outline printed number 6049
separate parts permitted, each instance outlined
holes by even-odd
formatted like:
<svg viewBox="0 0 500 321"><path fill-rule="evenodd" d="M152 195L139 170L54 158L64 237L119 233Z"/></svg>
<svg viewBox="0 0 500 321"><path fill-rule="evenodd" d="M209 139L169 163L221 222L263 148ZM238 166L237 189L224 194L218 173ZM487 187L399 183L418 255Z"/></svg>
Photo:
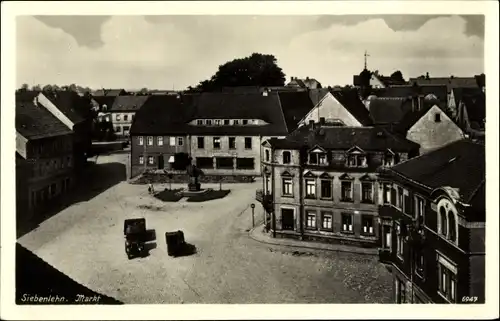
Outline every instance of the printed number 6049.
<svg viewBox="0 0 500 321"><path fill-rule="evenodd" d="M472 303L477 302L478 298L477 296L463 296L462 298L462 302L467 302Z"/></svg>

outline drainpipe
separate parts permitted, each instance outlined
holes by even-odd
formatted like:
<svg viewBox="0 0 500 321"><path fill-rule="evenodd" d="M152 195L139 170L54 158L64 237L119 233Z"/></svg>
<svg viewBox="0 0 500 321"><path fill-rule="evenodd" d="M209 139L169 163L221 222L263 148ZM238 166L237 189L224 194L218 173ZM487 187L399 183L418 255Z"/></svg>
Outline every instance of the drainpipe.
<svg viewBox="0 0 500 321"><path fill-rule="evenodd" d="M304 187L303 182L303 171L304 169L299 155L299 213L300 217L299 218L299 222L300 240L303 240L304 236L304 214L305 216L304 209L304 205L303 191Z"/></svg>
<svg viewBox="0 0 500 321"><path fill-rule="evenodd" d="M271 188L272 194L271 192L273 204L272 212L272 222L273 238L276 238L276 224L275 205L275 168L273 164L274 154L274 150L275 149L271 148L271 170L272 168L271 177Z"/></svg>

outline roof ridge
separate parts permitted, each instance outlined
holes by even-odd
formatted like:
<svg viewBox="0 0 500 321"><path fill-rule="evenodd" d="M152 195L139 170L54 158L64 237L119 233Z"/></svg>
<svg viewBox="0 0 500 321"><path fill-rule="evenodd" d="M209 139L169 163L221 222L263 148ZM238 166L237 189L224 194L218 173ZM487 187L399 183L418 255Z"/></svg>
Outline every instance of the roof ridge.
<svg viewBox="0 0 500 321"><path fill-rule="evenodd" d="M481 187L485 184L485 180L487 179L483 178L476 188L473 191L470 195L468 199L465 201L468 203L471 201L478 192Z"/></svg>

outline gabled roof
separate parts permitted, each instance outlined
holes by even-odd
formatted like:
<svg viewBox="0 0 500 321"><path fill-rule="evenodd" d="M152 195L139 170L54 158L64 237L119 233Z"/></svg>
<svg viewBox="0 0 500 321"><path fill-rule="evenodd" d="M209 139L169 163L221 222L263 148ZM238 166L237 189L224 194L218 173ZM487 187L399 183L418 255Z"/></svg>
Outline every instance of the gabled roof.
<svg viewBox="0 0 500 321"><path fill-rule="evenodd" d="M341 90L331 90L330 92L339 103L345 108L364 126L368 126L372 124L372 120L370 116L369 112L366 107L359 98L358 93L356 89L343 89Z"/></svg>
<svg viewBox="0 0 500 321"><path fill-rule="evenodd" d="M112 107L114 102L116 98L115 96L93 96L93 98L99 105L101 107L104 105L106 105L108 109Z"/></svg>
<svg viewBox="0 0 500 321"><path fill-rule="evenodd" d="M96 90L93 94L93 96L112 96L114 97L127 94L125 93L127 92L123 89L99 89L101 90Z"/></svg>
<svg viewBox="0 0 500 321"><path fill-rule="evenodd" d="M391 167L389 170L396 173L405 178L426 186L430 190L446 186L458 189L462 200L467 203L473 202L482 203L484 209L484 201L485 163L485 145L476 143L466 140L461 140L447 145L439 149L422 155ZM481 200L474 199L480 195Z"/></svg>
<svg viewBox="0 0 500 321"><path fill-rule="evenodd" d="M475 77L433 77L428 79L424 78L410 78L409 82L412 84L416 83L419 85L447 85L447 91L450 92L452 88L461 87L479 87Z"/></svg>
<svg viewBox="0 0 500 321"><path fill-rule="evenodd" d="M404 85L400 86L394 86L376 90L374 90L374 94L378 97L389 97L393 98L397 97L402 98L406 98L416 96L425 96L429 94L433 94L440 100L446 102L448 93L446 85L421 85L417 86L413 85Z"/></svg>
<svg viewBox="0 0 500 321"><path fill-rule="evenodd" d="M62 135L67 135L73 133L70 129L49 112L46 108L39 104L35 106L34 99L38 94L38 92L25 92L21 93L16 93L16 114L15 121L16 131L24 137L28 139L35 139L51 137Z"/></svg>
<svg viewBox="0 0 500 321"><path fill-rule="evenodd" d="M272 138L268 141L274 148L281 149L309 149L317 145L327 150L348 150L354 146L357 146L365 151L384 151L389 148L398 151L412 151L419 148L419 145L404 138L399 137L385 130L374 127L335 127L323 126L312 129L310 125L306 125L301 127L283 139Z"/></svg>
<svg viewBox="0 0 500 321"><path fill-rule="evenodd" d="M407 131L419 120L434 106L436 106L444 112L439 105L432 101L423 101L423 106L419 109L410 110L406 112L400 121L395 127L395 131L401 134L406 135Z"/></svg>
<svg viewBox="0 0 500 321"><path fill-rule="evenodd" d="M284 117L286 125L288 132L291 132L297 128L299 123L307 114L315 106L311 100L309 94L306 92L278 92L278 96Z"/></svg>
<svg viewBox="0 0 500 321"><path fill-rule="evenodd" d="M481 88L477 87L457 87L452 89L453 96L455 100L456 104L460 102L464 96L471 96L484 95L484 94Z"/></svg>
<svg viewBox="0 0 500 321"><path fill-rule="evenodd" d="M295 87L295 86L303 88L315 89L320 88L322 87L320 82L313 78L309 78L301 79L295 77L285 86L291 87Z"/></svg>
<svg viewBox="0 0 500 321"><path fill-rule="evenodd" d="M150 96L130 95L122 96L124 95L120 96L116 96L114 100L112 106L111 105L110 111L136 111L140 109L149 97Z"/></svg>
<svg viewBox="0 0 500 321"><path fill-rule="evenodd" d="M309 91L309 95L310 99L312 102L313 106L316 106L325 96L329 91L329 89L327 88L321 88L317 89L310 89Z"/></svg>
<svg viewBox="0 0 500 321"><path fill-rule="evenodd" d="M82 97L76 93L71 91L53 91L51 92L42 92L42 94L54 104L58 110L62 112L69 120L75 124L82 122L90 115L91 105L90 98Z"/></svg>
<svg viewBox="0 0 500 321"><path fill-rule="evenodd" d="M477 126L482 126L484 119L485 121L486 113L485 100L485 96L482 92L478 95L463 95L462 100L467 111L468 118L470 123L475 122Z"/></svg>
<svg viewBox="0 0 500 321"><path fill-rule="evenodd" d="M407 99L371 99L369 106L369 112L374 124L394 124L399 123L404 116L407 112L411 111L412 104L411 100Z"/></svg>

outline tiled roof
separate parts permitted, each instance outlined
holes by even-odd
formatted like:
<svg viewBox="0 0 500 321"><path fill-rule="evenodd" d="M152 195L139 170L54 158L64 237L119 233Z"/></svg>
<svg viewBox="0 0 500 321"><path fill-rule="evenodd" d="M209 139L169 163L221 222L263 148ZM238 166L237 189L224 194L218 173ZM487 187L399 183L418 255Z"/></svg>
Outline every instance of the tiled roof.
<svg viewBox="0 0 500 321"><path fill-rule="evenodd" d="M85 121L85 118L89 115L91 107L89 99L87 102L87 98L79 96L77 93L70 91L55 91L51 92L43 92L42 94L52 102L57 108L60 111L74 123L79 123Z"/></svg>
<svg viewBox="0 0 500 321"><path fill-rule="evenodd" d="M378 125L383 124L394 124L399 123L406 113L411 110L411 100L407 99L371 99L369 105L369 112L374 124Z"/></svg>
<svg viewBox="0 0 500 321"><path fill-rule="evenodd" d="M310 99L315 107L325 96L329 91L329 89L327 88L320 88L318 89L313 89L309 90L309 93Z"/></svg>
<svg viewBox="0 0 500 321"><path fill-rule="evenodd" d="M475 77L433 77L428 79L422 78L410 78L410 84L416 83L419 85L447 85L447 91L450 92L452 88L461 87L478 87L478 85Z"/></svg>
<svg viewBox="0 0 500 321"><path fill-rule="evenodd" d="M273 138L269 140L270 144L275 148L280 149L299 149L303 147L307 147L311 148L318 145L325 149L342 150L346 150L356 146L364 150L369 151L385 150L389 148L396 151L412 151L419 148L419 145L406 139L394 135L383 129L372 127L335 127L323 125L311 130L311 125L301 127L284 139Z"/></svg>
<svg viewBox="0 0 500 321"><path fill-rule="evenodd" d="M437 150L427 153L394 166L389 170L399 174L406 178L424 185L431 189L447 186L459 189L459 193L463 201L467 203L471 201L478 202L474 198L482 195L482 203L484 204L485 159L485 145L476 143L466 140L462 140L445 146Z"/></svg>
<svg viewBox="0 0 500 321"><path fill-rule="evenodd" d="M108 109L112 107L114 102L116 98L115 96L94 96L93 98L99 105L101 107L104 105L106 105Z"/></svg>
<svg viewBox="0 0 500 321"><path fill-rule="evenodd" d="M420 86L408 85L403 86L394 86L376 90L374 93L377 97L400 97L404 98L419 95L425 96L431 94L435 95L440 101L447 102L447 89L445 85L424 85Z"/></svg>
<svg viewBox="0 0 500 321"><path fill-rule="evenodd" d="M128 95L126 96L116 96L111 107L110 111L114 112L115 111L136 111L140 109L149 97L150 96L142 96Z"/></svg>
<svg viewBox="0 0 500 321"><path fill-rule="evenodd" d="M485 96L482 92L477 95L465 95L461 98L467 111L468 118L470 123L477 123L474 125L481 127L486 117Z"/></svg>
<svg viewBox="0 0 500 321"><path fill-rule="evenodd" d="M114 97L125 94L126 93L124 89L99 89L101 90L96 90L93 94L93 96L114 96Z"/></svg>
<svg viewBox="0 0 500 321"><path fill-rule="evenodd" d="M433 100L421 100L421 104L420 108L412 109L412 101L405 102L403 109L407 110L399 122L395 127L395 131L401 134L406 135L407 131L435 105L441 109L444 112L443 106L437 101Z"/></svg>
<svg viewBox="0 0 500 321"><path fill-rule="evenodd" d="M291 132L297 128L300 120L310 111L311 111L315 104L311 101L309 93L305 92L279 92L278 95L280 102L281 107L283 112L288 132Z"/></svg>
<svg viewBox="0 0 500 321"><path fill-rule="evenodd" d="M16 131L18 132L24 137L28 139L36 139L71 134L72 132L69 128L49 112L46 108L41 105L35 105L33 100L37 95L39 93L27 92L26 93L16 94L16 115L15 119Z"/></svg>
<svg viewBox="0 0 500 321"><path fill-rule="evenodd" d="M332 90L330 91L337 101L349 111L363 126L367 126L372 124L372 120L370 116L369 112L366 107L359 98L358 93L356 89L343 89L341 90Z"/></svg>

